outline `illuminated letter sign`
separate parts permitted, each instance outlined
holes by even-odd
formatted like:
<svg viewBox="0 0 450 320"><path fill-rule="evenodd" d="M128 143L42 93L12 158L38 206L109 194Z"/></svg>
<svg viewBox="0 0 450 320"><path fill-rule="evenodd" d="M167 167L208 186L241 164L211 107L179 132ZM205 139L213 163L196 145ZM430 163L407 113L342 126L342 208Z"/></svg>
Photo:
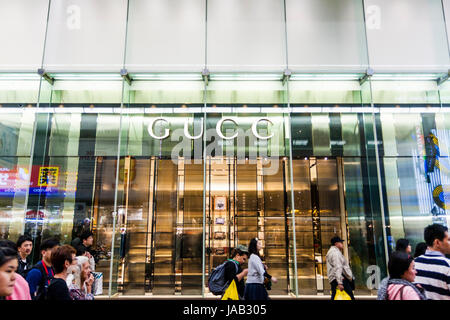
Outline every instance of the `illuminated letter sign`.
<svg viewBox="0 0 450 320"><path fill-rule="evenodd" d="M168 137L169 135L169 130L170 129L166 128L163 136L156 136L153 131L153 126L155 122L159 121L163 121L167 123L169 122L163 118L159 117L151 120L148 126L148 131L151 137L155 139L164 139Z"/></svg>
<svg viewBox="0 0 450 320"><path fill-rule="evenodd" d="M259 122L264 121L268 122L273 125L273 123L269 120L271 119L265 118L260 118L252 124L252 131L253 135L259 139L267 140L273 137L274 135L274 133L268 136L262 136L258 134L257 130L257 126Z"/></svg>
<svg viewBox="0 0 450 320"><path fill-rule="evenodd" d="M223 122L228 121L230 121L237 125L235 121L231 118L221 118L223 119L219 120L216 126L216 131L220 138L224 139L225 140L231 140L237 137L238 133L237 132L233 135L229 137L224 136L221 130L222 130L222 126Z"/></svg>

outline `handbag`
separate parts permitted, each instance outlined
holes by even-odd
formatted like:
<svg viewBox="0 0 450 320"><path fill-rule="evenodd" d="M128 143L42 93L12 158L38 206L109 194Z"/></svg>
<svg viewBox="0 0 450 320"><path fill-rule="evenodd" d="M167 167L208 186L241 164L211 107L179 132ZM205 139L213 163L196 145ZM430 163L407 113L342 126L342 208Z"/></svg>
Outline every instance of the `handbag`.
<svg viewBox="0 0 450 320"><path fill-rule="evenodd" d="M334 300L351 300L351 298L344 290L340 291L342 290L336 290L336 294L335 295Z"/></svg>
<svg viewBox="0 0 450 320"><path fill-rule="evenodd" d="M222 300L239 300L239 297L235 280L232 280L230 284L227 289L226 289L224 294L221 299Z"/></svg>

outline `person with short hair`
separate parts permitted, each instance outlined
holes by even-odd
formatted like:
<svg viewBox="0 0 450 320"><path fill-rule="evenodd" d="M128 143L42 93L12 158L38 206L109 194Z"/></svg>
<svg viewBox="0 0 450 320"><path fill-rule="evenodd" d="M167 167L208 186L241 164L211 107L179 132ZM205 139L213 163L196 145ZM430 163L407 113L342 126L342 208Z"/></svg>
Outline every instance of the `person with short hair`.
<svg viewBox="0 0 450 320"><path fill-rule="evenodd" d="M26 278L27 274L32 267L31 261L29 260L30 256L33 246L33 241L31 237L27 235L20 235L16 243L18 254L18 260L19 266L17 271L22 277Z"/></svg>
<svg viewBox="0 0 450 320"><path fill-rule="evenodd" d="M424 238L428 247L425 253L415 259L415 264L417 272L416 281L425 290L425 294L428 299L435 300L450 300L450 260L445 255L450 253L450 241L448 232L448 228L438 224L433 224L428 226L424 230Z"/></svg>
<svg viewBox="0 0 450 320"><path fill-rule="evenodd" d="M416 245L416 246L414 254L414 259L424 254L426 254L425 253L427 249L427 244L425 242L421 242Z"/></svg>
<svg viewBox="0 0 450 320"><path fill-rule="evenodd" d="M0 247L0 300L5 300L7 296L9 296L13 293L15 285L16 277L17 276L16 271L18 266L17 253L16 251L9 247Z"/></svg>
<svg viewBox="0 0 450 320"><path fill-rule="evenodd" d="M423 290L414 284L415 278L417 273L414 267L414 260L407 252L401 251L394 251L391 255L388 264L389 277L385 280L383 280L378 291L377 300L426 300Z"/></svg>
<svg viewBox="0 0 450 320"><path fill-rule="evenodd" d="M409 240L404 238L400 238L402 239L398 239L396 243L396 251L400 251L408 253L406 254L411 254L412 250Z"/></svg>
<svg viewBox="0 0 450 320"><path fill-rule="evenodd" d="M66 283L67 273L68 268L72 263L75 257L76 251L72 246L66 245L57 247L53 248L51 252L51 261L55 274L48 287L46 299L49 300L72 300L72 297L70 296L68 287Z"/></svg>
<svg viewBox="0 0 450 320"><path fill-rule="evenodd" d="M353 293L354 287L353 273L346 258L342 253L343 247L343 240L338 236L336 236L331 239L331 246L327 253L326 258L327 272L328 280L331 286L331 300L334 300L336 293L336 289L343 290L349 295L352 300L355 300Z"/></svg>
<svg viewBox="0 0 450 320"><path fill-rule="evenodd" d="M238 293L240 299L243 299L244 295L245 286L244 277L248 274L248 269L242 269L242 265L247 261L249 253L247 247L240 245L234 249L231 254L231 259L229 259L225 265L225 272L224 274L226 281L230 283L235 280L236 285Z"/></svg>
<svg viewBox="0 0 450 320"><path fill-rule="evenodd" d="M42 260L37 263L33 267L28 273L26 279L29 285L30 289L30 295L33 300L38 300L45 299L47 289L49 284L55 273L52 267L51 258L51 253L53 248L59 246L59 241L54 238L49 238L42 242L40 249Z"/></svg>

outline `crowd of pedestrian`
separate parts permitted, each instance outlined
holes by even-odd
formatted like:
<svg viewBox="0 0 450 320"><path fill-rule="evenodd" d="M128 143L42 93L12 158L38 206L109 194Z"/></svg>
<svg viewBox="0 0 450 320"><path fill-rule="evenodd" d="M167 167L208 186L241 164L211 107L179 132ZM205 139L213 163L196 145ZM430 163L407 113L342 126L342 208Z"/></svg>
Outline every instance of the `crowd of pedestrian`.
<svg viewBox="0 0 450 320"><path fill-rule="evenodd" d="M77 246L61 245L57 239L49 238L42 242L39 248L41 260L32 266L30 257L33 247L33 240L27 235L20 236L16 243L9 240L0 240L0 300L94 300L93 292L95 261L91 248L94 237L90 231L86 231L73 244ZM395 249L389 256L388 265L389 276L381 281L378 291L377 300L450 300L450 261L447 257L450 253L450 241L447 227L437 224L431 224L424 229L424 241L416 245L414 255L408 239L398 239ZM241 245L232 250L231 257L223 265L224 282L228 285L234 281L238 299L249 300L269 300L270 283L277 283L277 278L268 274L268 268L261 253L262 243L258 238L252 238L247 247ZM331 290L331 299L333 300L344 291L349 300L354 300L355 280L347 258L343 254L344 240L336 236L331 239L331 245L326 255L327 275ZM242 269L247 261L248 268Z"/></svg>
<svg viewBox="0 0 450 320"><path fill-rule="evenodd" d="M94 300L93 290L94 278L92 273L95 269L95 262L90 250L93 242L93 235L89 230L80 236L80 241L76 248L69 245L61 245L57 238L46 238L39 246L40 260L33 266L30 255L33 249L33 239L27 235L20 235L16 243L9 240L0 240L0 300Z"/></svg>

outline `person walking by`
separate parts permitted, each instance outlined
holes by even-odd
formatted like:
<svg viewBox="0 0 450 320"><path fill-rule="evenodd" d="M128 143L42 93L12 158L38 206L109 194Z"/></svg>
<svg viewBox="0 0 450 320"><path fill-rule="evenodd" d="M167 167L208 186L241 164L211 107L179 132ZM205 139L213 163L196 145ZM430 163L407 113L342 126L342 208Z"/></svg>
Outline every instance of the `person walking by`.
<svg viewBox="0 0 450 320"><path fill-rule="evenodd" d="M68 245L64 245L62 246L53 248L51 252L51 261L55 274L48 287L47 291L46 300L72 300L72 297L70 296L68 287L66 283L66 279L68 274L67 271L69 267L72 263L74 258L75 258L76 250L72 247Z"/></svg>
<svg viewBox="0 0 450 320"><path fill-rule="evenodd" d="M49 238L42 243L40 247L40 250L42 258L38 263L34 265L32 269L28 273L26 279L29 285L30 291L30 295L33 300L38 300L45 299L46 293L47 288L50 282L54 275L54 271L52 267L51 258L51 253L53 248L59 246L59 241L53 238Z"/></svg>
<svg viewBox="0 0 450 320"><path fill-rule="evenodd" d="M19 274L23 277L26 278L27 274L32 267L30 256L33 246L33 242L30 236L26 235L20 235L16 243L18 254L18 260L19 266L17 272Z"/></svg>
<svg viewBox="0 0 450 320"><path fill-rule="evenodd" d="M394 251L400 251L405 252L410 255L411 255L412 249L409 240L404 238L400 238L402 239L398 239L396 243L396 250Z"/></svg>
<svg viewBox="0 0 450 320"><path fill-rule="evenodd" d="M388 264L389 277L381 282L378 292L377 300L427 300L423 290L414 284L415 278L417 273L415 269L415 264L413 258L407 253L403 251L394 251L391 255Z"/></svg>
<svg viewBox="0 0 450 320"><path fill-rule="evenodd" d="M248 248L244 246L240 245L232 251L231 257L225 265L225 269L224 276L227 283L231 283L231 281L235 280L236 285L239 297L241 300L244 298L245 284L244 278L248 273L248 269L242 269L242 264L246 263L249 254L248 252Z"/></svg>
<svg viewBox="0 0 450 320"><path fill-rule="evenodd" d="M331 239L331 246L327 253L326 258L327 272L328 280L331 286L331 300L334 300L336 294L336 290L345 291L349 295L352 300L355 300L353 293L354 288L354 284L353 275L350 267L347 260L342 253L343 247L343 241L340 237L336 236Z"/></svg>
<svg viewBox="0 0 450 320"><path fill-rule="evenodd" d="M14 289L12 294L7 296L5 300L31 300L28 283L27 282L16 270ZM10 248L15 251L17 256L17 248L16 243L13 242L9 240L0 240L0 247L6 247Z"/></svg>
<svg viewBox="0 0 450 320"><path fill-rule="evenodd" d="M92 293L92 288L94 280L94 277L91 273L90 265L89 260L86 256L79 256L74 259L76 263L71 265L68 269L68 275L66 280L70 295L73 300L94 300L94 296Z"/></svg>
<svg viewBox="0 0 450 320"><path fill-rule="evenodd" d="M264 286L264 281L267 267L263 264L260 256L259 252L262 248L262 242L258 238L254 238L250 240L248 248L249 255L248 270L246 285L244 291L244 300L270 300L266 289ZM272 281L276 282L278 280L274 277L272 277Z"/></svg>
<svg viewBox="0 0 450 320"><path fill-rule="evenodd" d="M448 228L438 224L433 224L428 226L424 230L424 238L428 247L425 253L415 259L416 269L417 270L416 283L420 285L425 290L425 294L428 299L435 300L450 300L450 259L446 258L445 254L450 254L450 241L448 233Z"/></svg>
<svg viewBox="0 0 450 320"><path fill-rule="evenodd" d="M18 267L17 252L9 247L0 247L0 300L5 300L7 296L9 296L13 293L15 285L16 277L16 271Z"/></svg>
<svg viewBox="0 0 450 320"><path fill-rule="evenodd" d="M426 254L425 253L427 249L427 244L425 242L421 242L416 245L416 246L414 254L414 259L424 254Z"/></svg>

